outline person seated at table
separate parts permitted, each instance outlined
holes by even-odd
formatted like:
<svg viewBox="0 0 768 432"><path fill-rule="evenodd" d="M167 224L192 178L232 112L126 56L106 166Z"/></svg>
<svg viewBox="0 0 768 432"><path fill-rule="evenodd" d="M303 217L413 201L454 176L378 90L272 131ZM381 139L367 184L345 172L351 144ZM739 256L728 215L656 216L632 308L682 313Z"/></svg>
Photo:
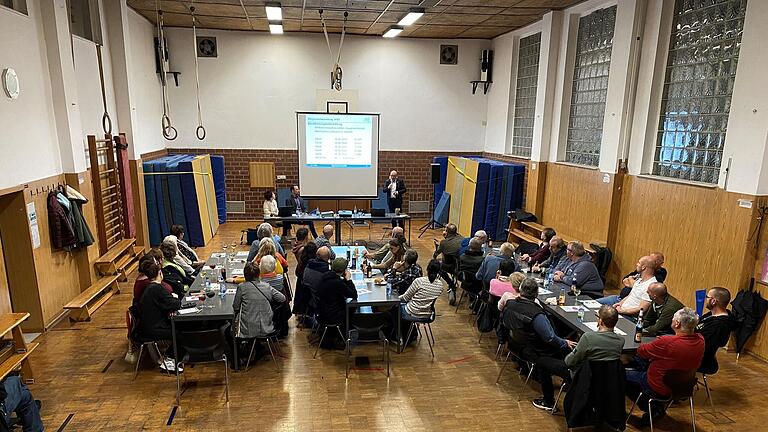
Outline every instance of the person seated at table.
<svg viewBox="0 0 768 432"><path fill-rule="evenodd" d="M233 333L236 338L248 340L259 337L264 337L274 332L272 304L283 304L286 300L285 296L278 290L263 281L259 281L260 269L254 262L248 262L243 269L245 281L238 285L233 302L234 315L236 318ZM250 352L247 345L237 343L238 347L244 345L238 356L242 366L246 364ZM256 360L266 352L260 343L256 341L255 356ZM266 258L262 262L262 266L270 259Z"/></svg>
<svg viewBox="0 0 768 432"><path fill-rule="evenodd" d="M278 252L285 257L285 252L281 243L281 240L279 236L273 234L273 229L271 225L265 222L259 225L257 229L257 239L252 242L246 261L247 262L251 262L257 256L260 246L261 246L260 241L265 238L271 238L275 246L277 252Z"/></svg>
<svg viewBox="0 0 768 432"><path fill-rule="evenodd" d="M543 262L550 257L550 249L549 242L556 234L555 230L551 228L546 228L541 231L540 239L543 240L539 243L539 247L533 254L523 254L520 259L532 266Z"/></svg>
<svg viewBox="0 0 768 432"><path fill-rule="evenodd" d="M314 239L316 244L317 244L318 248L326 246L331 252L331 260L336 259L335 253L333 252L331 240L334 235L334 225L330 224L326 224L322 230L322 234Z"/></svg>
<svg viewBox="0 0 768 432"><path fill-rule="evenodd" d="M649 343L643 343L639 346L631 369L627 369L627 395L632 401L636 400L640 392L660 398L667 398L671 393L671 389L664 383L664 376L670 371L688 371L695 372L700 366L705 350L705 341L703 335L695 333L695 329L698 323L698 317L695 311L690 308L684 307L674 311L671 326L675 335L658 337ZM656 404L651 406L654 420L660 419L665 413L665 406L661 404ZM648 400L642 398L636 406L645 411L648 406ZM649 417L647 413L643 415L643 423L648 424Z"/></svg>
<svg viewBox="0 0 768 432"><path fill-rule="evenodd" d="M311 298L311 294L303 283L305 270L309 261L316 258L318 248L316 244L310 241L302 250L301 254L297 258L297 264L295 272L296 278L295 291L294 296L292 313L300 318L308 314L308 310ZM299 322L300 326L305 323ZM299 318L300 322L303 319Z"/></svg>
<svg viewBox="0 0 768 432"><path fill-rule="evenodd" d="M292 248L292 252L297 260L298 261L301 255L303 248L311 242L308 237L309 233L308 229L304 227L297 229L295 239Z"/></svg>
<svg viewBox="0 0 768 432"><path fill-rule="evenodd" d="M137 278L134 283L132 305L138 307L138 305L145 289L152 281L145 275L141 272L142 262L148 260L153 260L159 264L163 262L163 256L161 251L156 248L151 248L139 261ZM165 281L160 282L170 294L173 292L172 287Z"/></svg>
<svg viewBox="0 0 768 432"><path fill-rule="evenodd" d="M291 195L285 200L285 206L294 209L296 214L307 213L306 203L300 195L300 190L298 185L293 185L291 188ZM284 222L284 231L290 230L292 224L306 225L314 238L318 237L313 220L304 220L302 221L295 221L291 223Z"/></svg>
<svg viewBox="0 0 768 432"><path fill-rule="evenodd" d="M173 259L177 254L176 246L171 242L164 241L160 246L160 250L163 255L162 268L163 279L172 287L173 293L180 297L186 293L195 280L182 269Z"/></svg>
<svg viewBox="0 0 768 432"><path fill-rule="evenodd" d="M514 254L514 245L508 242L505 242L500 246L498 254L494 253L490 253L485 256L478 270L475 275L475 278L482 281L485 287L488 288L491 281L497 277L497 272L502 262L509 261L515 266L513 272L517 270L518 268L517 264L513 258Z"/></svg>
<svg viewBox="0 0 768 432"><path fill-rule="evenodd" d="M668 293L666 285L662 283L656 282L648 286L648 295L652 302L643 318L643 335L650 336L655 336L665 334L671 334L673 331L672 324L674 313L684 307L681 302Z"/></svg>
<svg viewBox="0 0 768 432"><path fill-rule="evenodd" d="M185 229L182 225L176 224L171 227L171 235L165 238L172 238L176 243L178 252L184 259L184 261L190 264L195 270L199 270L203 266L205 262L200 260L196 253L184 240Z"/></svg>
<svg viewBox="0 0 768 432"><path fill-rule="evenodd" d="M12 372L0 381L0 414L0 432L15 430L11 426L11 414L16 413L17 417L16 425L20 424L24 432L41 432L45 429L39 412L41 404L39 400L35 400L31 392L18 373Z"/></svg>
<svg viewBox="0 0 768 432"><path fill-rule="evenodd" d="M549 272L562 271L568 265L570 261L566 253L566 246L564 241L559 237L555 235L549 242L550 248L550 256L541 263L532 265L531 270L534 272L542 272L551 271Z"/></svg>
<svg viewBox="0 0 768 432"><path fill-rule="evenodd" d="M387 241L386 243L374 252L367 251L366 249L363 253L363 257L373 261L375 263L380 263L386 256L389 251L389 242ZM404 237L404 231L402 227L398 226L392 228L391 234L391 238L396 238L402 236Z"/></svg>
<svg viewBox="0 0 768 432"><path fill-rule="evenodd" d="M395 263L392 269L387 274L385 278L390 285L392 290L397 291L400 296L409 288L415 279L423 275L423 271L421 267L418 263L418 252L414 249L405 250L403 261Z"/></svg>
<svg viewBox="0 0 768 432"><path fill-rule="evenodd" d="M159 265L153 260L145 260L142 264L140 270L151 281L145 288L139 303L139 333L145 339L157 341L171 341L172 337L170 314L176 312L181 306L180 296L175 293L171 294L161 284L164 278ZM175 371L175 364L172 344L168 345L165 362L160 364L161 369L169 371Z"/></svg>
<svg viewBox="0 0 768 432"><path fill-rule="evenodd" d="M640 258L636 265L636 270L638 274L638 278L633 278L634 284L629 295L620 300L618 295L609 296L596 300L602 304L607 304L614 305L620 314L633 316L639 314L640 310L646 311L651 303L650 297L648 295L648 287L657 281L654 275L655 269L655 261L647 255Z"/></svg>
<svg viewBox="0 0 768 432"><path fill-rule="evenodd" d="M486 231L482 230L475 231L474 237L469 237L462 239L459 251L459 256L465 254L469 247L469 242L474 238L478 239L481 243L482 247L481 248L483 255L487 255L490 249L489 244L489 239Z"/></svg>
<svg viewBox="0 0 768 432"><path fill-rule="evenodd" d="M602 296L604 285L597 268L579 241L571 241L566 248L566 254L571 262L562 270L555 270L553 280L569 287L575 286L583 293Z"/></svg>
<svg viewBox="0 0 768 432"><path fill-rule="evenodd" d="M276 259L277 264L276 273L283 275L288 267L288 263L284 256L278 251L274 242L273 239L267 237L262 239L260 242L258 253L253 260L256 264L259 264L261 259L266 256L271 256Z"/></svg>
<svg viewBox="0 0 768 432"><path fill-rule="evenodd" d="M474 237L470 239L466 252L459 257L458 273L461 279L461 286L463 290L467 291L472 299L479 294L483 286L481 280L476 279L476 275L484 259L484 254L482 249L483 243L479 237Z"/></svg>
<svg viewBox="0 0 768 432"><path fill-rule="evenodd" d="M619 360L624 346L624 338L614 332L614 328L619 318L618 312L612 306L604 305L598 311L598 328L596 332L589 331L583 334L571 352L567 354L563 360L553 359L542 365L538 362L536 367L541 367L539 378L543 382L542 387L543 397L534 401L534 405L542 409L551 409L554 404L554 388L551 381L553 373L560 376L567 382L571 381L570 371L575 371L582 363L590 361L612 361Z"/></svg>
<svg viewBox="0 0 768 432"><path fill-rule="evenodd" d="M273 288L283 293L284 291L284 276L276 271L278 263L272 255L266 255L257 262L258 263L260 276L259 277L260 281L268 284Z"/></svg>
<svg viewBox="0 0 768 432"><path fill-rule="evenodd" d="M401 303L401 331L404 333L401 338L407 335L410 322L407 318L409 317L418 319L431 316L432 312L431 305L442 293L443 289L443 282L440 277L441 265L440 261L433 259L427 264L427 275L418 277L414 280L405 292L399 296ZM405 342L405 346L418 336L414 333L410 340Z"/></svg>
<svg viewBox="0 0 768 432"><path fill-rule="evenodd" d="M509 260L510 261L503 261L500 265L495 278L490 281L489 288L489 293L494 296L501 298L508 294L507 299L515 299L519 294L518 288L520 284L526 277L524 273L514 271L516 267L513 261Z"/></svg>
<svg viewBox="0 0 768 432"><path fill-rule="evenodd" d="M274 192L270 190L264 193L263 212L263 217L266 219L279 216L279 210L277 200Z"/></svg>
<svg viewBox="0 0 768 432"><path fill-rule="evenodd" d="M463 237L458 234L458 229L456 225L452 223L448 223L443 232L444 239L438 243L437 240L434 240L436 249L432 257L436 259L442 255L441 277L447 283L449 292L449 305L455 305L455 285L452 276L456 272L459 256L459 251Z"/></svg>
<svg viewBox="0 0 768 432"><path fill-rule="evenodd" d="M542 391L543 397L533 401L533 405L542 409L551 409L554 404L553 386L551 378L552 373L570 381L570 375L563 361L566 355L576 344L557 335L543 308L536 300L538 296L538 284L534 278L525 278L519 288L521 296L507 302L504 311L503 317L504 326L512 332L513 344L518 346L525 359L535 362Z"/></svg>
<svg viewBox="0 0 768 432"><path fill-rule="evenodd" d="M183 255L181 253L178 247L177 241L177 237L173 235L169 235L164 238L162 243L167 243L173 246L175 252L172 261L176 264L189 276L193 276L197 274L197 273L204 263L200 262L194 262L194 263L187 258Z"/></svg>
<svg viewBox="0 0 768 432"><path fill-rule="evenodd" d="M348 261L344 258L335 258L331 264L331 271L322 274L317 290L317 308L319 321L323 324L341 324L342 334L347 335L345 325L347 299L357 299L358 294L348 268ZM343 340L338 339L340 335L335 332L328 332L326 336L326 341L330 335L333 337L333 341L329 341L329 346L332 342L335 347L343 347L345 344Z"/></svg>
<svg viewBox="0 0 768 432"><path fill-rule="evenodd" d="M727 307L731 298L730 292L725 287L714 287L707 292L704 306L709 311L702 316L697 326L695 331L703 336L705 341L705 350L701 365L697 371L709 375L716 373L719 368L716 357L717 351L721 348L727 345L731 334L735 329L737 324Z"/></svg>
<svg viewBox="0 0 768 432"><path fill-rule="evenodd" d="M405 248L398 238L394 238L389 240L389 244L390 248L384 260L380 263L376 264L377 263L371 264L371 269L378 269L382 271L382 273L386 273L395 263L403 261Z"/></svg>
<svg viewBox="0 0 768 432"><path fill-rule="evenodd" d="M331 250L327 247L322 247L317 249L316 256L308 261L303 274L302 283L303 287L309 295L308 309L307 314L311 315L317 312L317 308L318 296L317 291L323 275L330 271L330 258Z"/></svg>
<svg viewBox="0 0 768 432"><path fill-rule="evenodd" d="M648 255L654 263L654 276L657 282L664 282L667 275L667 271L663 266L665 259L663 253L659 252L653 252ZM622 299L628 295L629 295L635 282L639 277L639 272L636 269L622 278L622 288L619 294L619 299Z"/></svg>

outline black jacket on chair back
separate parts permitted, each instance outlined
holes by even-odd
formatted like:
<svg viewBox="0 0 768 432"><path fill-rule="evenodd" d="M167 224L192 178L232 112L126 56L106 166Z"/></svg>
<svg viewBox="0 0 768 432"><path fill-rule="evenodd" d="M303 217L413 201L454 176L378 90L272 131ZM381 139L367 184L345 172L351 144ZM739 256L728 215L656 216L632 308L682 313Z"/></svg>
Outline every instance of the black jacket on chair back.
<svg viewBox="0 0 768 432"><path fill-rule="evenodd" d="M626 379L625 370L620 360L612 361L586 361L576 370L572 384L566 395L563 403L566 421L569 428L574 428L606 424L616 429L624 430L626 422L625 393Z"/></svg>
<svg viewBox="0 0 768 432"><path fill-rule="evenodd" d="M517 299L507 302L503 313L502 320L505 327L510 330L512 338L512 344L521 348L526 356L532 360L539 356L551 354L554 348L547 345L536 333L533 327L533 322L536 316L545 313L543 308L533 301L519 296Z"/></svg>

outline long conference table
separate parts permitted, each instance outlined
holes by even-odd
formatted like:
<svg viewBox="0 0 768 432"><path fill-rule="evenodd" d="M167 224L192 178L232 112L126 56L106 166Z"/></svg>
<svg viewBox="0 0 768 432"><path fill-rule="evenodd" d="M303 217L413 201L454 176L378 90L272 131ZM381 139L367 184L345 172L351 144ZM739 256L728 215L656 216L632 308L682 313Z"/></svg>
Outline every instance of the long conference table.
<svg viewBox="0 0 768 432"><path fill-rule="evenodd" d="M407 235L408 245L411 241L411 216L402 213L398 215L391 213L386 213L382 216L374 216L369 213L360 213L349 216L340 216L338 212L328 215L306 213L306 214L295 215L284 217L266 217L262 220L269 223L274 222L287 222L293 224L299 224L309 222L316 222L333 223L335 227L335 244L342 244L341 233L341 223L346 222L353 224L356 222L388 222L392 220L404 221L404 225L407 225Z"/></svg>
<svg viewBox="0 0 768 432"><path fill-rule="evenodd" d="M191 309L174 314L171 319L174 353L174 357L178 358L176 338L176 324L180 322L229 321L233 326L235 318L233 303L237 284L223 282L228 290L224 296L220 296L220 287L216 281L211 289L217 294L209 298L204 296L206 276L210 276L214 281L224 267L228 278L234 274L242 276L242 271L246 263L247 251L242 251L228 260L224 253L213 253L190 287L188 295L182 300L182 304L195 302L196 310ZM394 307L397 311L397 334L401 336L400 319L400 300L397 292L393 292L390 285L375 285L371 279L365 279L360 269L364 246L331 246L338 257L345 257L348 249L352 255L357 248L359 258L354 269L351 269L352 277L358 292L358 299L347 301L346 316L346 323L348 329L350 314L358 308L367 306L374 307ZM238 354L237 350L233 350L235 371L239 369ZM398 340L398 353L402 342ZM375 269L376 275L380 275L379 271Z"/></svg>

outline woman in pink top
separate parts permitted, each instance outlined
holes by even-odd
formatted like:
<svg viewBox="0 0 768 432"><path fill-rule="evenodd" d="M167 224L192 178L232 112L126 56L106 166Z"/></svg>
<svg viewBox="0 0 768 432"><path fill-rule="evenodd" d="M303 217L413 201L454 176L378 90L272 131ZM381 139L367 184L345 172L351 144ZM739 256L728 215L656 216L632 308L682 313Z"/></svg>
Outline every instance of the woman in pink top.
<svg viewBox="0 0 768 432"><path fill-rule="evenodd" d="M515 269L515 264L513 260L505 260L500 263L499 268L496 273L496 277L490 281L490 286L489 290L490 294L500 298L505 292L513 292L517 293L517 288L522 280L518 281L514 287L511 280L511 276Z"/></svg>

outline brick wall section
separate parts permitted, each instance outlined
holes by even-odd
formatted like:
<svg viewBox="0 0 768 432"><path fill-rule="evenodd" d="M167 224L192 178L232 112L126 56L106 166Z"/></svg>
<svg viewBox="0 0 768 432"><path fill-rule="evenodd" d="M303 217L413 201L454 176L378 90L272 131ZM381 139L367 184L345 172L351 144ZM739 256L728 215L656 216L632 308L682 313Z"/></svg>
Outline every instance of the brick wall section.
<svg viewBox="0 0 768 432"><path fill-rule="evenodd" d="M246 213L239 215L231 214L227 216L233 220L249 220L261 218L264 188L251 188L249 177L249 162L274 162L276 176L286 175L286 180L276 180L276 188L289 187L298 182L298 151L278 149L167 149L141 155L143 160L149 160L164 156L169 153L200 154L212 154L224 156L228 200L237 201L245 201ZM481 156L491 159L507 162L526 164L526 189L528 180L527 175L528 160L494 153L468 152L404 151L383 151L379 152L379 184L383 185L391 170L397 170L400 176L406 183L408 191L404 198L404 208L408 208L409 200L424 201L433 201L433 189L430 179L430 166L435 156ZM417 217L428 217L430 214L412 214Z"/></svg>

